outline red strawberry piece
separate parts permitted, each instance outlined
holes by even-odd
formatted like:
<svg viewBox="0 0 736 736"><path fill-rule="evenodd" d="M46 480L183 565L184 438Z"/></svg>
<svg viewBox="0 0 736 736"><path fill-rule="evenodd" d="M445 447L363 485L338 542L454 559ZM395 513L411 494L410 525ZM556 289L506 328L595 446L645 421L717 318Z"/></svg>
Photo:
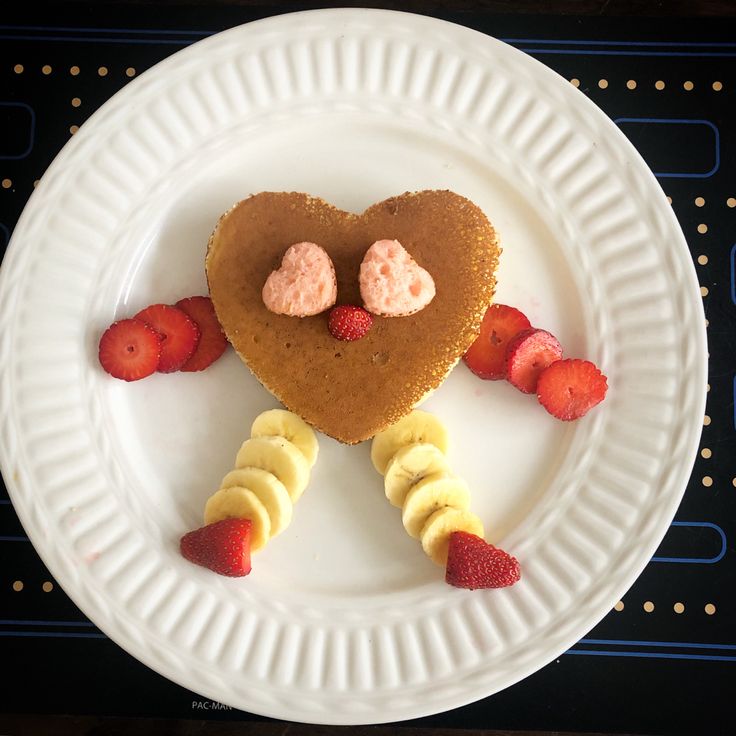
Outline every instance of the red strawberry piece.
<svg viewBox="0 0 736 736"><path fill-rule="evenodd" d="M604 399L607 391L607 379L592 362L576 359L567 359L554 362L540 374L537 385L537 395L539 401L549 413L561 420L570 421L580 418Z"/></svg>
<svg viewBox="0 0 736 736"><path fill-rule="evenodd" d="M200 332L200 338L193 354L182 366L180 370L186 372L192 372L204 370L221 356L224 352L228 343L217 318L210 298L205 296L195 296L178 301L175 306L187 314L196 324Z"/></svg>
<svg viewBox="0 0 736 736"><path fill-rule="evenodd" d="M161 338L157 332L143 323L134 319L126 319L113 323L103 334L99 343L99 360L105 371L114 377L127 381L135 381L153 374L157 369L161 353Z"/></svg>
<svg viewBox="0 0 736 736"><path fill-rule="evenodd" d="M339 340L348 341L353 341L362 338L371 328L373 321L371 314L364 309L360 307L352 305L341 305L335 307L330 311L328 319L328 328L333 337Z"/></svg>
<svg viewBox="0 0 736 736"><path fill-rule="evenodd" d="M446 569L446 582L454 586L468 589L497 588L509 586L517 582L521 577L519 561L499 548L495 547L476 535L462 531L455 531L450 536Z"/></svg>
<svg viewBox="0 0 736 736"><path fill-rule="evenodd" d="M192 531L182 536L180 542L180 551L183 557L194 563L205 567L221 575L236 577L248 575L251 570L250 548L251 540L251 523L250 519L227 518Z"/></svg>
<svg viewBox="0 0 736 736"><path fill-rule="evenodd" d="M550 333L541 329L530 328L519 333L509 341L506 350L506 376L508 381L522 392L527 394L536 393L538 378L541 372L553 362L561 359L563 351L559 341Z"/></svg>
<svg viewBox="0 0 736 736"><path fill-rule="evenodd" d="M178 371L182 366L193 354L197 346L200 334L197 325L181 310L175 307L163 304L154 304L136 314L134 318L147 324L162 336L161 355L157 371L164 373Z"/></svg>
<svg viewBox="0 0 736 736"><path fill-rule="evenodd" d="M508 342L520 332L532 326L526 316L517 309L501 304L494 304L489 307L484 316L481 325L480 334L465 354L463 359L470 370L480 378L490 380L499 380L505 378L506 349Z"/></svg>

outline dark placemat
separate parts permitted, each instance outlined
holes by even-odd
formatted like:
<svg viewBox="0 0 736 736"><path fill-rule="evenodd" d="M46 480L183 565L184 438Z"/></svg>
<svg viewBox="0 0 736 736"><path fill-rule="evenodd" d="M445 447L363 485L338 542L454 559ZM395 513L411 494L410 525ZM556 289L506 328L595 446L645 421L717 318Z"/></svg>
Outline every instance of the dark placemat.
<svg viewBox="0 0 736 736"><path fill-rule="evenodd" d="M614 19L506 16L467 12L434 14L506 40L556 70L600 106L632 140L657 175L683 227L702 288L710 346L710 388L701 449L683 503L662 546L634 586L599 625L563 656L516 686L462 709L416 721L412 725L551 730L697 734L730 732L729 709L736 658L736 412L736 63L736 22L725 20ZM37 180L62 146L90 114L130 80L170 54L213 32L288 8L215 8L202 5L166 8L78 5L7 9L0 31L0 242L4 246ZM52 579L26 538L4 490L0 496L0 549L3 561L0 588L0 652L7 677L0 693L0 712L220 719L257 721L262 719L206 700L163 679L123 652L85 618Z"/></svg>

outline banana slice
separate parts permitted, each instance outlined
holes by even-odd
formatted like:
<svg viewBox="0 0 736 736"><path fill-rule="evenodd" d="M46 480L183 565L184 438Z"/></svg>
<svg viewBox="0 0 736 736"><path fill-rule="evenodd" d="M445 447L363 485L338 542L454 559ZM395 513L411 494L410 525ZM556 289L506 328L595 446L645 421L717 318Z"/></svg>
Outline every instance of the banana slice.
<svg viewBox="0 0 736 736"><path fill-rule="evenodd" d="M406 446L397 451L389 462L385 472L384 483L385 495L392 505L401 508L412 486L419 482L424 477L437 473L449 474L450 470L446 457L435 445L428 443L415 443Z"/></svg>
<svg viewBox="0 0 736 736"><path fill-rule="evenodd" d="M463 510L450 507L445 507L433 513L427 520L420 534L422 546L426 554L438 565L446 566L450 535L455 531L465 531L480 537L484 536L483 524L477 516L468 510Z"/></svg>
<svg viewBox="0 0 736 736"><path fill-rule="evenodd" d="M418 539L427 520L436 510L450 507L460 510L467 510L470 506L470 492L464 481L459 478L441 473L436 473L426 477L413 486L407 495L403 508L402 521L407 533L411 536Z"/></svg>
<svg viewBox="0 0 736 736"><path fill-rule="evenodd" d="M241 447L236 458L236 468L254 467L263 469L273 474L286 488L292 503L296 502L308 484L310 472L309 466L303 454L289 441L281 437L257 437L246 440Z"/></svg>
<svg viewBox="0 0 736 736"><path fill-rule="evenodd" d="M278 436L285 438L297 447L304 456L311 468L316 462L319 448L317 438L312 428L297 415L287 410L273 409L261 413L254 421L251 428L251 437Z"/></svg>
<svg viewBox="0 0 736 736"><path fill-rule="evenodd" d="M269 515L266 509L254 492L246 488L234 486L220 489L208 499L205 506L204 521L206 525L228 518L235 518L250 519L252 523L251 532L251 551L255 551L263 547L270 537L271 531L271 523Z"/></svg>
<svg viewBox="0 0 736 736"><path fill-rule="evenodd" d="M233 470L226 475L221 484L221 488L240 487L252 490L266 509L270 519L270 537L274 537L286 528L292 519L293 506L286 488L277 477L268 471L253 467L245 467L245 468Z"/></svg>
<svg viewBox="0 0 736 736"><path fill-rule="evenodd" d="M406 445L417 443L429 443L435 445L442 453L446 453L448 444L447 430L435 416L423 411L415 410L387 429L377 434L372 441L371 454L371 459L377 471L383 475L391 459L399 449Z"/></svg>

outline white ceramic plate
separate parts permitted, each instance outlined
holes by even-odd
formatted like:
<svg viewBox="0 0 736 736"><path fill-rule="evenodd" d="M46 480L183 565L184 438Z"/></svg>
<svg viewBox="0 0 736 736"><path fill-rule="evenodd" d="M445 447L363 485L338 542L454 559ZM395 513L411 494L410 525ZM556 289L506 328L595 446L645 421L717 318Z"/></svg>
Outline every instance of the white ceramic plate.
<svg viewBox="0 0 736 736"><path fill-rule="evenodd" d="M533 59L479 33L429 18L374 10L327 10L283 16L239 27L195 44L133 81L92 117L61 152L34 193L12 237L0 282L1 462L15 508L45 564L86 615L124 649L174 682L234 707L285 719L341 724L399 720L450 709L506 688L553 659L589 630L633 582L657 546L678 506L693 462L704 412L706 353L701 301L687 246L656 179L614 125L577 90ZM226 580L181 559L177 538L201 523L203 503L229 469L255 414L276 404L232 353L203 374L161 375L130 385L106 377L96 362L96 344L105 325L148 304L205 292L203 260L206 241L220 213L241 197L262 190L305 190L355 212L394 193L423 188L449 188L469 197L486 211L504 240L498 300L523 308L534 324L556 332L569 355L595 360L610 378L607 401L577 424L560 423L507 384L477 381L461 364L425 406L447 423L453 443L450 463L469 483L489 538L521 558L524 580L509 590L479 593L453 589L403 530L398 512L386 502L365 445L350 448L321 436L321 456L290 528L256 557L248 579Z"/></svg>

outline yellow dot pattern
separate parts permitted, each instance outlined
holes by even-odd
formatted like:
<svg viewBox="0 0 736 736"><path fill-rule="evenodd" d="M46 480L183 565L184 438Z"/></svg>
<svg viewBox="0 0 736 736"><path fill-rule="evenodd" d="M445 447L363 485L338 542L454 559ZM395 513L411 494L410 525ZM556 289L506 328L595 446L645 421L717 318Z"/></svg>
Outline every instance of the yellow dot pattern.
<svg viewBox="0 0 736 736"><path fill-rule="evenodd" d="M126 76L130 78L132 78L136 73L136 69L133 67L128 67L125 71Z"/></svg>
<svg viewBox="0 0 736 736"><path fill-rule="evenodd" d="M608 80L604 79L600 79L598 82L598 86L600 89L604 89L608 88L609 85Z"/></svg>
<svg viewBox="0 0 736 736"><path fill-rule="evenodd" d="M695 198L694 202L697 207L703 207L705 204L705 200L703 197L699 196L700 197Z"/></svg>
<svg viewBox="0 0 736 736"><path fill-rule="evenodd" d="M702 223L698 224L697 229L698 233L703 234L707 233L708 231L708 227L705 223Z"/></svg>
<svg viewBox="0 0 736 736"><path fill-rule="evenodd" d="M622 601L618 601L614 606L614 610L618 612L620 612L624 610L625 606L624 602Z"/></svg>
<svg viewBox="0 0 736 736"><path fill-rule="evenodd" d="M707 615L714 615L716 611L716 606L712 603L708 603L704 606L704 610Z"/></svg>
<svg viewBox="0 0 736 736"><path fill-rule="evenodd" d="M673 609L676 614L681 614L684 612L685 608L684 604L680 602L676 602L673 606Z"/></svg>
<svg viewBox="0 0 736 736"><path fill-rule="evenodd" d="M101 77L107 76L108 72L108 68L104 66L100 66L97 71L98 75Z"/></svg>
<svg viewBox="0 0 736 736"><path fill-rule="evenodd" d="M574 87L578 88L580 85L580 80L576 78L572 78L571 80L570 78L570 82Z"/></svg>
<svg viewBox="0 0 736 736"><path fill-rule="evenodd" d="M702 478L702 482L703 486L707 487L711 487L713 484L713 480L711 476L705 476Z"/></svg>
<svg viewBox="0 0 736 736"><path fill-rule="evenodd" d="M703 422L704 426L708 426L711 424L711 420L710 416L706 415L705 414Z"/></svg>
<svg viewBox="0 0 736 736"><path fill-rule="evenodd" d="M637 83L635 80L631 79L626 82L626 86L629 90L633 90L637 88Z"/></svg>
<svg viewBox="0 0 736 736"><path fill-rule="evenodd" d="M685 81L683 84L683 88L687 91L692 91L694 88L694 83L691 81Z"/></svg>
<svg viewBox="0 0 736 736"><path fill-rule="evenodd" d="M722 82L718 81L714 81L712 85L712 89L715 91L720 91L724 88Z"/></svg>
<svg viewBox="0 0 736 736"><path fill-rule="evenodd" d="M648 613L650 613L654 611L655 607L654 603L650 601L646 601L643 605L643 610Z"/></svg>
<svg viewBox="0 0 736 736"><path fill-rule="evenodd" d="M1 183L3 189L8 189L12 187L12 180L8 178L4 178Z"/></svg>
<svg viewBox="0 0 736 736"><path fill-rule="evenodd" d="M729 208L733 208L736 207L736 198L733 197L729 197L726 201L726 203Z"/></svg>
<svg viewBox="0 0 736 736"><path fill-rule="evenodd" d="M75 65L71 67L70 68L69 72L72 76L76 76L79 75L80 71L80 67L79 67Z"/></svg>
<svg viewBox="0 0 736 736"><path fill-rule="evenodd" d="M707 287L705 286L701 286L700 290L703 297L707 296L709 293L709 291Z"/></svg>
<svg viewBox="0 0 736 736"><path fill-rule="evenodd" d="M709 459L712 457L712 453L711 449L706 447L701 450L701 456L705 459Z"/></svg>
<svg viewBox="0 0 736 736"><path fill-rule="evenodd" d="M22 74L24 70L24 66L21 64L16 64L13 69L16 74Z"/></svg>
<svg viewBox="0 0 736 736"><path fill-rule="evenodd" d="M45 581L42 585L42 588L43 592L47 593L52 591L54 587L53 583L49 581Z"/></svg>
<svg viewBox="0 0 736 736"><path fill-rule="evenodd" d="M73 97L71 101L71 105L76 108L80 107L81 105L81 99L77 97Z"/></svg>
<svg viewBox="0 0 736 736"><path fill-rule="evenodd" d="M702 255L699 255L697 260L700 265L706 265L708 262L708 256L704 254L700 254Z"/></svg>
<svg viewBox="0 0 736 736"><path fill-rule="evenodd" d="M18 592L22 591L24 587L24 583L20 580L15 580L12 585L12 589L16 592Z"/></svg>
<svg viewBox="0 0 736 736"><path fill-rule="evenodd" d="M665 87L665 82L661 80L657 80L654 85L656 90L660 91L664 89Z"/></svg>
<svg viewBox="0 0 736 736"><path fill-rule="evenodd" d="M49 64L42 66L41 70L42 74L49 76L52 72L52 68Z"/></svg>

